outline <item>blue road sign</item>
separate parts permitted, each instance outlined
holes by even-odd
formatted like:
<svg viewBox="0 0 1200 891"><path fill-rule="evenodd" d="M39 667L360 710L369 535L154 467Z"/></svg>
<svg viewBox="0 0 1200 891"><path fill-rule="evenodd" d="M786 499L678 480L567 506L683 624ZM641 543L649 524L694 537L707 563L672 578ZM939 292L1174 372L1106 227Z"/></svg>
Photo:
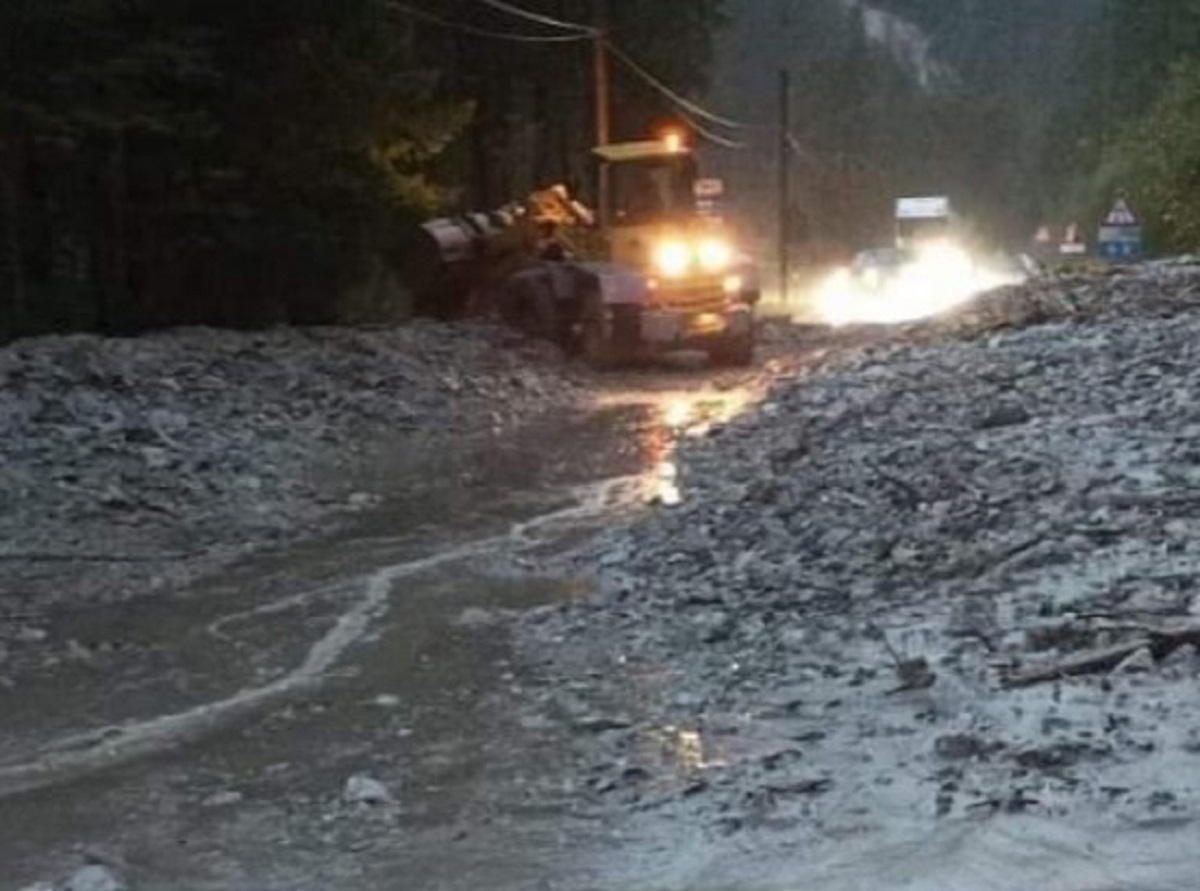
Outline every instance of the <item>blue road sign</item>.
<svg viewBox="0 0 1200 891"><path fill-rule="evenodd" d="M1142 258L1142 245L1140 239L1132 240L1099 242L1099 254L1102 259L1114 262L1134 262Z"/></svg>
<svg viewBox="0 0 1200 891"><path fill-rule="evenodd" d="M1099 256L1103 259L1113 262L1130 262L1140 260L1143 254L1142 228L1138 219L1125 200L1120 198L1101 224L1097 240Z"/></svg>

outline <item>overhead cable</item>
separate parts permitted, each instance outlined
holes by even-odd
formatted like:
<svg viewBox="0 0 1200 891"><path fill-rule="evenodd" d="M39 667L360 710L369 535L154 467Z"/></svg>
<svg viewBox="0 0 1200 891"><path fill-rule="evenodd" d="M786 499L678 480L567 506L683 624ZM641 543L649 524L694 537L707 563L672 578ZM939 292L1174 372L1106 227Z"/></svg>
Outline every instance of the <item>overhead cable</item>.
<svg viewBox="0 0 1200 891"><path fill-rule="evenodd" d="M480 0L483 4L492 8L540 25L556 28L594 37L600 33L598 29L591 26L561 20L517 6L504 0Z"/></svg>
<svg viewBox="0 0 1200 891"><path fill-rule="evenodd" d="M746 143L727 138L708 129L684 112L680 111L679 115L688 126L702 138L718 146L728 149L739 150L749 148Z"/></svg>
<svg viewBox="0 0 1200 891"><path fill-rule="evenodd" d="M720 126L732 129L741 129L743 124L718 115L680 95L654 76L622 50L611 43L607 44L613 55L647 83L681 109L695 116Z"/></svg>
<svg viewBox="0 0 1200 891"><path fill-rule="evenodd" d="M557 44L582 41L592 39L592 35L583 33L556 35L538 35L496 31L475 26L465 23L450 20L402 2L391 1L385 5L401 14L452 30L482 38L504 41L531 44Z"/></svg>
<svg viewBox="0 0 1200 891"><path fill-rule="evenodd" d="M595 39L601 32L586 26L561 21L530 12L501 0L481 0L485 5L546 25L570 30L575 33L552 35L538 35L492 30L448 19L397 0L389 0L386 5L399 13L442 27L482 38L530 44L570 43ZM744 148L745 144L729 139L711 131L693 118L697 118L731 129L741 129L740 123L718 115L678 94L619 48L606 41L609 50L632 71L676 106L686 121L699 135L715 144L728 148Z"/></svg>

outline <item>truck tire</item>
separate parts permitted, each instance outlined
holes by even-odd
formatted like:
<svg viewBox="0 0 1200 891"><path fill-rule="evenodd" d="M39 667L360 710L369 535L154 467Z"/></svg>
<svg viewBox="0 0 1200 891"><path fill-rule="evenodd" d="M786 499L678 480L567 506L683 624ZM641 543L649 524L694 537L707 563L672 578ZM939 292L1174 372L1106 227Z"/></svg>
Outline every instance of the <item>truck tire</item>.
<svg viewBox="0 0 1200 891"><path fill-rule="evenodd" d="M506 283L499 291L494 301L495 310L501 322L510 328L519 329L521 325L521 305L523 298L524 284L521 280Z"/></svg>
<svg viewBox="0 0 1200 891"><path fill-rule="evenodd" d="M723 339L716 345L709 350L709 359L711 364L721 367L748 367L754 363L755 339L752 333Z"/></svg>
<svg viewBox="0 0 1200 891"><path fill-rule="evenodd" d="M523 276L505 287L497 306L501 320L507 325L532 338L558 342L560 330L556 301L549 283L539 277Z"/></svg>
<svg viewBox="0 0 1200 891"><path fill-rule="evenodd" d="M592 294L582 302L580 321L579 351L586 362L593 368L605 370L627 365L636 361L642 353L639 337L640 306L621 304L606 306L598 295Z"/></svg>
<svg viewBox="0 0 1200 891"><path fill-rule="evenodd" d="M524 306L524 328L531 337L561 344L558 309L554 294L549 283L542 280L534 280L532 284L531 292Z"/></svg>
<svg viewBox="0 0 1200 891"><path fill-rule="evenodd" d="M588 314L583 318L579 342L579 351L585 362L591 367L597 370L608 370L616 367L621 362L618 352L611 340L606 337L604 322L598 315Z"/></svg>

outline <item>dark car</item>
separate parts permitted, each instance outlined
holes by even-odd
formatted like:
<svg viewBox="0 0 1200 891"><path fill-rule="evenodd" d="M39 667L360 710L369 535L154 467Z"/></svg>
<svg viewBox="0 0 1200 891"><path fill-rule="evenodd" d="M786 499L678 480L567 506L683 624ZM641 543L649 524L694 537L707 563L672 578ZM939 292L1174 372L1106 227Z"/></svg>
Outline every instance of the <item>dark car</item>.
<svg viewBox="0 0 1200 891"><path fill-rule="evenodd" d="M856 254L849 268L849 272L856 285L865 290L878 292L885 289L896 280L906 266L913 261L913 254L905 249L893 247L866 249Z"/></svg>

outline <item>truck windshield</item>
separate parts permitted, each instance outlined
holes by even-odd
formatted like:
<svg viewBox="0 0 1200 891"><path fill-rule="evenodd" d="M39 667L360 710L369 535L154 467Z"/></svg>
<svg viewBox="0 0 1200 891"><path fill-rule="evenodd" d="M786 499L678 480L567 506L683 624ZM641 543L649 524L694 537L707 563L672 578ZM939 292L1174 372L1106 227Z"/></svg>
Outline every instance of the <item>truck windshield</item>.
<svg viewBox="0 0 1200 891"><path fill-rule="evenodd" d="M695 207L694 188L695 173L694 162L688 157L678 156L613 164L610 168L610 205L613 221L618 225L637 225L693 213Z"/></svg>
<svg viewBox="0 0 1200 891"><path fill-rule="evenodd" d="M901 243L910 244L943 238L951 234L952 228L950 219L945 217L909 219L899 221L898 228L898 233Z"/></svg>

